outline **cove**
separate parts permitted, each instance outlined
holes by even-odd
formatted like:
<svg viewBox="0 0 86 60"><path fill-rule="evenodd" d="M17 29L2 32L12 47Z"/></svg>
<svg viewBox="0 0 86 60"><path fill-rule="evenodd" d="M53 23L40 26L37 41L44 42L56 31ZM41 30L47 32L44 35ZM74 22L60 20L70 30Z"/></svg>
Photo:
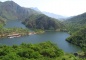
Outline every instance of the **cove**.
<svg viewBox="0 0 86 60"><path fill-rule="evenodd" d="M66 41L65 40L66 38L70 36L67 32L55 32L51 31L53 32L46 32L42 34L38 34L34 35L26 36L15 38L0 38L0 45L10 45L8 46L15 45L20 45L22 43L34 43L32 44L37 43L43 42L50 41L56 44L58 47L66 52L71 53L76 52L82 50L80 48L74 45L69 43ZM16 20L18 21L15 20L13 21L9 21L7 22L5 27L7 28L18 27L26 28L22 23L21 25L21 21Z"/></svg>

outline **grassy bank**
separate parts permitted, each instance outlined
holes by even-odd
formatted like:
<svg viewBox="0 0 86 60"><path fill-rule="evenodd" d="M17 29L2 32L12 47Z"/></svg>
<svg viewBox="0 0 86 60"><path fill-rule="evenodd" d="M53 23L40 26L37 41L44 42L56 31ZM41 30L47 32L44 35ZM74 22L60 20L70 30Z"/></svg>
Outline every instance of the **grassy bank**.
<svg viewBox="0 0 86 60"><path fill-rule="evenodd" d="M28 35L29 31L28 29L18 28L3 28L3 26L0 30L0 38L8 37L8 35L10 35L17 34L22 36L27 35Z"/></svg>

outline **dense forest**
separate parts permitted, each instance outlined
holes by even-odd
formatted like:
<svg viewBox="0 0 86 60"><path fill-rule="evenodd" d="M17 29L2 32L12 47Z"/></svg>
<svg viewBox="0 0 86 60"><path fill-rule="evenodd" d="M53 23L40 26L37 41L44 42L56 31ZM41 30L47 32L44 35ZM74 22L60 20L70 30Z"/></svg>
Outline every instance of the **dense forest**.
<svg viewBox="0 0 86 60"><path fill-rule="evenodd" d="M66 39L68 42L78 46L81 47L83 52L84 52L83 57L86 57L86 26L85 28L81 28L81 29L74 33L69 37Z"/></svg>
<svg viewBox="0 0 86 60"><path fill-rule="evenodd" d="M78 15L70 18L65 21L64 22L65 25L67 29L71 34L77 31L81 28L84 28L86 25L86 13L84 13L79 15Z"/></svg>
<svg viewBox="0 0 86 60"><path fill-rule="evenodd" d="M71 34L71 36L66 39L68 42L76 45L80 47L81 47L85 54L84 56L86 56L86 13L83 13L83 14L76 16L75 16L71 18L66 21L65 22L66 27Z"/></svg>
<svg viewBox="0 0 86 60"><path fill-rule="evenodd" d="M84 14L78 15L78 16L75 16L67 20L64 22L66 26L66 27L70 33L73 35L71 35L73 41L76 41L77 40L77 42L72 42L75 43L76 45L80 43L81 44L82 43L83 44L83 42L85 42L85 32L86 32L86 13L83 13ZM79 41L83 41L83 42L79 42ZM78 41L79 43L77 43ZM69 38L68 38L69 39ZM80 45L81 46L81 45ZM83 46L83 45L82 46Z"/></svg>
<svg viewBox="0 0 86 60"><path fill-rule="evenodd" d="M9 46L5 46L7 45L0 46L0 60L82 60L80 58L76 57L75 56L71 54L67 54L65 53L54 44L50 42L42 42L44 43L34 44L28 44L22 43L22 44L18 46L17 45ZM83 60L85 60L84 58Z"/></svg>
<svg viewBox="0 0 86 60"><path fill-rule="evenodd" d="M81 29L74 33L68 38L67 39L68 42L72 43L81 47L82 48L86 48L86 26L85 28L81 28Z"/></svg>
<svg viewBox="0 0 86 60"><path fill-rule="evenodd" d="M29 17L26 19L25 20L24 22L23 20L23 24L24 24L28 27L30 28L37 29L50 30L58 30L63 28L64 26L61 22L53 18L47 16L43 14L39 14L37 15L33 15Z"/></svg>

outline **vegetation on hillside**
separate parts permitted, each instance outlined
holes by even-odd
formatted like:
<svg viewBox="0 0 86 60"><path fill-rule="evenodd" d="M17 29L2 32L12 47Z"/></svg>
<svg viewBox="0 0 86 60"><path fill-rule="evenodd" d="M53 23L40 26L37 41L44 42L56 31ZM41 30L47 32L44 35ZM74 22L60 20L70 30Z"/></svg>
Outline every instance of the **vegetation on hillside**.
<svg viewBox="0 0 86 60"><path fill-rule="evenodd" d="M66 21L65 22L66 28L67 26L68 32L69 30L71 34L72 32L72 34L68 39L67 37L67 41L69 41L69 42L79 46L82 47L86 47L86 13L84 13L82 14L71 18Z"/></svg>
<svg viewBox="0 0 86 60"><path fill-rule="evenodd" d="M81 29L74 33L68 38L67 39L68 42L72 43L81 47L82 48L86 48L86 26L85 28L81 28Z"/></svg>
<svg viewBox="0 0 86 60"><path fill-rule="evenodd" d="M12 1L6 1L4 2L0 2L0 16L8 20L23 20L29 16L33 14L38 14L40 13L32 9L19 6L18 4Z"/></svg>
<svg viewBox="0 0 86 60"><path fill-rule="evenodd" d="M83 14L76 16L73 17L65 21L64 22L68 31L72 34L73 33L77 31L81 28L82 28L86 26L86 13L83 13Z"/></svg>
<svg viewBox="0 0 86 60"><path fill-rule="evenodd" d="M80 30L79 30L74 33L69 37L65 40L68 41L68 42L78 46L81 47L84 53L84 54L80 56L85 57L86 57L86 27L84 28L80 28Z"/></svg>
<svg viewBox="0 0 86 60"><path fill-rule="evenodd" d="M2 23L1 25L0 23L0 38L4 37L8 37L6 36L13 34L18 34L22 36L24 35L28 35L29 34L29 30L28 29L18 28L4 28Z"/></svg>
<svg viewBox="0 0 86 60"><path fill-rule="evenodd" d="M71 36L66 39L68 42L78 46L81 47L84 52L83 56L81 55L83 57L86 57L86 13L83 13L83 14L76 16L73 17L69 19L64 22L67 29L71 35Z"/></svg>
<svg viewBox="0 0 86 60"><path fill-rule="evenodd" d="M77 57L75 57L75 56L71 54L67 54L65 53L60 49L56 46L55 45L55 44L50 43L52 42L42 42L44 43L34 44L27 44L23 43L19 46L15 45L11 46L5 46L7 45L1 46L0 47L0 60L79 60L77 59L82 60L80 59Z"/></svg>
<svg viewBox="0 0 86 60"><path fill-rule="evenodd" d="M55 30L62 29L64 25L59 21L53 18L51 18L43 14L39 14L37 15L33 15L29 17L26 19L25 20L24 22L23 20L23 24L24 24L28 27L30 28L37 29L50 30Z"/></svg>
<svg viewBox="0 0 86 60"><path fill-rule="evenodd" d="M7 19L5 19L0 16L0 24L3 24L4 25L6 20Z"/></svg>
<svg viewBox="0 0 86 60"><path fill-rule="evenodd" d="M7 37L9 36L7 35L17 34L23 36L24 35L28 35L29 34L29 30L27 29L19 28L13 27L15 28L4 28L4 27L6 20L7 19L2 18L1 16L0 19L0 38Z"/></svg>

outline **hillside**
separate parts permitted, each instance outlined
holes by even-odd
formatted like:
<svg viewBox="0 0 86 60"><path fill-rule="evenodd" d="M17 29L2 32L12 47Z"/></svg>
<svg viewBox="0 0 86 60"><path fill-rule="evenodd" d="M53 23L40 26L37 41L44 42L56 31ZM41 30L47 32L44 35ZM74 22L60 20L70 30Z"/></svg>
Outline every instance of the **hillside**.
<svg viewBox="0 0 86 60"><path fill-rule="evenodd" d="M66 21L69 21L67 22L76 23L80 23L81 21L81 25L83 23L82 20L83 22L86 18L86 13L81 14L76 16L74 16ZM86 22L86 21L85 20L85 22Z"/></svg>
<svg viewBox="0 0 86 60"><path fill-rule="evenodd" d="M37 14L38 12L34 10L29 8L25 8L20 6L14 2L12 1L7 1L5 2L0 2L0 16L8 20L23 20L29 16L33 14Z"/></svg>
<svg viewBox="0 0 86 60"><path fill-rule="evenodd" d="M65 22L66 26L69 29L70 32L72 32L74 36L71 36L71 37L73 39L73 38L76 38L76 40L78 40L78 42L81 41L79 39L80 37L83 38L85 40L85 37L83 35L85 35L85 32L86 32L85 28L86 29L86 13L80 14L80 15L75 16L63 22ZM77 39L76 37L79 36L79 38ZM75 32L75 33L74 33ZM80 36L79 35L80 35ZM84 37L84 38L83 37ZM71 41L72 41L72 40ZM82 41L83 41L83 40Z"/></svg>
<svg viewBox="0 0 86 60"><path fill-rule="evenodd" d="M86 26L85 28L81 28L81 29L74 33L69 37L66 39L68 42L78 46L82 48L82 50L84 53L83 57L85 57L86 59Z"/></svg>
<svg viewBox="0 0 86 60"><path fill-rule="evenodd" d="M42 42L44 43L34 44L28 44L22 43L21 45L17 46L18 45L9 46L3 45L5 46L0 46L0 60L82 60L82 59L75 57L73 54L67 54L65 53L60 49L56 46L54 46L56 45L50 42ZM86 60L84 58L83 60Z"/></svg>
<svg viewBox="0 0 86 60"><path fill-rule="evenodd" d="M84 52L84 57L86 57L86 13L82 13L84 14L81 14L77 16L75 16L71 18L66 21L65 22L66 27L71 34L71 36L66 39L68 42L78 46L81 47Z"/></svg>
<svg viewBox="0 0 86 60"><path fill-rule="evenodd" d="M85 26L86 26L86 13L85 13L78 15L66 20L67 21L64 21L65 24L68 30L69 32L70 30L70 33L74 32Z"/></svg>
<svg viewBox="0 0 86 60"><path fill-rule="evenodd" d="M86 49L86 26L85 28L81 28L81 29L74 33L68 38L67 39L68 42L72 43L81 47L85 47Z"/></svg>
<svg viewBox="0 0 86 60"><path fill-rule="evenodd" d="M40 15L33 15L29 17L26 19L25 20L24 22L23 20L23 25L24 23L27 27L32 28L38 29L51 30L55 30L63 28L63 24L59 21L53 18L47 16L43 14L38 14Z"/></svg>
<svg viewBox="0 0 86 60"><path fill-rule="evenodd" d="M0 24L5 24L6 19L5 19L0 16Z"/></svg>

